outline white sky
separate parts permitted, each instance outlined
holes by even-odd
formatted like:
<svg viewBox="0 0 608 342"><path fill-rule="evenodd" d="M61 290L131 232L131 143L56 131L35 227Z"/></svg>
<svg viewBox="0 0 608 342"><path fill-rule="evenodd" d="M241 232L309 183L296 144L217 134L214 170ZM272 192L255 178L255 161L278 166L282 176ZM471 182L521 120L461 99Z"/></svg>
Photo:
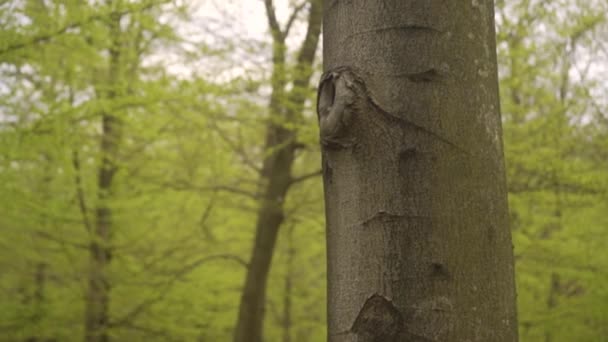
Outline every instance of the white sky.
<svg viewBox="0 0 608 342"><path fill-rule="evenodd" d="M271 51L269 29L263 0L192 0L187 2L192 9L192 21L187 24L177 18L174 25L182 36L188 37L193 43L203 41L212 47L225 46L232 50L228 55L214 61L225 65L209 71L205 64L209 61L203 61L198 65L193 61L185 62L179 59L179 54L172 54L164 50L162 56L157 56L150 61L157 62L162 59L170 73L185 76L190 75L194 69L209 78L216 78L219 70L231 69L231 73L240 73L244 70L257 69L262 72L267 71ZM290 4L294 0L274 0L275 9L277 18L283 28L291 12ZM293 47L297 46L304 35L305 31L303 20L294 24L287 41L288 46ZM303 19L305 11L301 11L299 19ZM166 16L163 19L168 21L172 19ZM227 46L236 42L235 46Z"/></svg>

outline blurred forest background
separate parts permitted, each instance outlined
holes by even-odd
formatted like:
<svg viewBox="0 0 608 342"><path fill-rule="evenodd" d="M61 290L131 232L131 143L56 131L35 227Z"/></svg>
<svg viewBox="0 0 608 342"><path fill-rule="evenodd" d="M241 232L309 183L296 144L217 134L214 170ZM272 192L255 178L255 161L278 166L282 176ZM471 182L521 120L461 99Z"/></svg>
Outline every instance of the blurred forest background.
<svg viewBox="0 0 608 342"><path fill-rule="evenodd" d="M270 1L238 0L139 0L4 0L0 4L0 341L80 341L88 329L97 327L113 341L231 341L236 322L246 274L250 268L255 232L270 202L279 204L277 242L254 244L273 258L266 285L265 340L289 342L325 341L325 265L324 216L315 104L316 86L322 64L315 11L310 10L319 0L276 0L272 7ZM608 3L604 0L496 0L496 16L503 126L516 268L520 341L608 341Z"/></svg>

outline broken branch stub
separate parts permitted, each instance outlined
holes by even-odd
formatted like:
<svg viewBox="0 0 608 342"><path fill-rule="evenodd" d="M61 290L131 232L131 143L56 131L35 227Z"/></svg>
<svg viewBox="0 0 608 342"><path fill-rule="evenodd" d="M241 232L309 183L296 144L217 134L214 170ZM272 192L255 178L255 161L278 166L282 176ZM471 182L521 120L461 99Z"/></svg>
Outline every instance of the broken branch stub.
<svg viewBox="0 0 608 342"><path fill-rule="evenodd" d="M356 110L356 101L358 96L364 92L360 91L362 83L352 70L346 67L341 67L329 71L323 74L320 81L317 100L317 110L319 121L321 143L325 146L338 145L345 146L345 134Z"/></svg>

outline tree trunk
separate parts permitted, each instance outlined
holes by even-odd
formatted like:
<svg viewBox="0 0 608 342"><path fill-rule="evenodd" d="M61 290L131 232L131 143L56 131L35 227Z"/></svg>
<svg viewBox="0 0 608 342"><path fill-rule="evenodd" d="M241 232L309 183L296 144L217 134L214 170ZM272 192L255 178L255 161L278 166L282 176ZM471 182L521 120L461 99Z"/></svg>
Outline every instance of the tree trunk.
<svg viewBox="0 0 608 342"><path fill-rule="evenodd" d="M117 170L116 161L118 153L118 146L121 135L120 119L115 115L105 112L101 116L101 126L100 147L101 163L98 168L97 183L97 192L98 202L95 212L95 221L89 246L89 259L88 284L85 307L85 342L109 342L108 326L109 322L110 282L107 276L107 271L111 260L110 250L112 226L112 211L108 203L111 198L113 179ZM120 66L120 36L121 32L120 23L121 15L117 13L111 16L109 25L113 40L109 53L108 76L106 90L99 91L99 97L110 100L116 97L119 84Z"/></svg>
<svg viewBox="0 0 608 342"><path fill-rule="evenodd" d="M264 150L272 152L264 159L261 183L265 185L259 211L257 215L255 240L241 298L237 323L235 329L234 342L261 342L263 338L263 327L266 296L266 285L278 232L284 218L283 204L292 181L292 168L297 144L295 131L285 126L296 123L306 99L305 88L309 85L321 24L321 7L320 0L311 0L307 32L297 58L296 74L293 80L293 89L286 95L285 90L287 82L285 69L286 51L285 41L287 30L282 31L278 25L271 0L265 0L268 18L273 38L273 59L272 92L269 108L270 112L267 128Z"/></svg>
<svg viewBox="0 0 608 342"><path fill-rule="evenodd" d="M291 313L292 307L293 285L293 271L295 255L296 251L294 245L293 236L295 227L291 226L287 233L287 245L286 266L284 282L283 305L283 315L282 319L283 331L283 342L291 342L291 337L292 317Z"/></svg>
<svg viewBox="0 0 608 342"><path fill-rule="evenodd" d="M86 302L85 342L106 342L110 339L107 332L109 317L109 306L110 284L107 278L107 271L110 261L110 237L112 226L112 213L107 203L110 194L113 176L116 170L108 155L112 153L116 148L112 137L115 133L115 118L108 115L102 115L102 146L101 150L104 155L98 176L98 199L100 203L96 209L96 220L93 234L89 249L89 263L88 286Z"/></svg>
<svg viewBox="0 0 608 342"><path fill-rule="evenodd" d="M34 281L34 290L32 298L32 310L33 314L31 318L33 329L35 330L41 329L39 325L44 317L44 303L45 299L44 295L47 275L47 264L43 262L39 262L35 264ZM34 335L25 339L25 342L41 342L48 341L43 337Z"/></svg>
<svg viewBox="0 0 608 342"><path fill-rule="evenodd" d="M493 5L492 1L389 0L380 2L353 0L349 1L326 1L324 23L324 72L319 89L318 108L322 147L327 226L328 272L328 340L332 342L449 341L517 341L517 329L512 245L509 229L499 107Z"/></svg>

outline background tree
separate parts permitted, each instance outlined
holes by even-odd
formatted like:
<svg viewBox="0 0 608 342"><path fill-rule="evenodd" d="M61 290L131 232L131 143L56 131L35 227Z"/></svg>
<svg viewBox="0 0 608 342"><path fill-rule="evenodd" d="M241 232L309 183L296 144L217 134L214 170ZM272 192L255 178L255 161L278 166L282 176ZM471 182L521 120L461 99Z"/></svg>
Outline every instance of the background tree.
<svg viewBox="0 0 608 342"><path fill-rule="evenodd" d="M271 90L264 148L265 154L260 174L261 180L261 195L260 206L256 220L256 230L254 244L243 290L235 332L234 342L260 342L264 339L262 332L266 302L267 279L279 229L285 218L284 202L291 184L308 179L308 174L300 177L292 175L292 171L297 149L301 147L294 128L297 123L302 121L302 112L313 69L313 65L320 33L322 16L320 0L309 0L309 12L307 22L307 30L298 52L292 78L288 79L286 71L287 47L286 43L292 24L299 12L307 3L303 3L294 9L284 28L278 22L272 0L265 0L266 13L272 37L272 63ZM289 83L291 90L286 89Z"/></svg>

